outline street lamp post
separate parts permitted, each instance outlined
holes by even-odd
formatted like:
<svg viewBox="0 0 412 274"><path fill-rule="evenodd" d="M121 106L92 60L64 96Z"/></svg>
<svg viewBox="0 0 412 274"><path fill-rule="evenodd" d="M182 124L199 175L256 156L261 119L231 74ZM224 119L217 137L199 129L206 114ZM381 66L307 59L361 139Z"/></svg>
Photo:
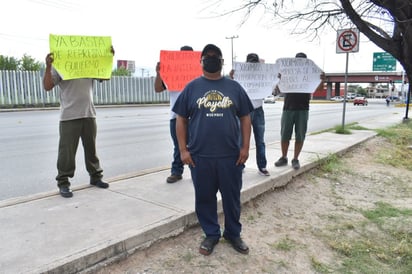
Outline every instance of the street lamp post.
<svg viewBox="0 0 412 274"><path fill-rule="evenodd" d="M226 37L226 39L230 39L231 41L231 54L232 60L231 58L232 62L232 69L233 67L234 58L233 43L233 39L239 38L239 36L237 35L232 35L234 36Z"/></svg>

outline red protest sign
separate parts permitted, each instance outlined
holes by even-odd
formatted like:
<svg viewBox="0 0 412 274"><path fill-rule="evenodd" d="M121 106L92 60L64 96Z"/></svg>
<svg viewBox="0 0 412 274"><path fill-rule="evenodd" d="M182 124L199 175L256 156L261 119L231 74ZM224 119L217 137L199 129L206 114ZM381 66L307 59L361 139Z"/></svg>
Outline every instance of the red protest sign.
<svg viewBox="0 0 412 274"><path fill-rule="evenodd" d="M202 75L202 68L200 64L201 55L201 51L172 51L160 50L160 74L169 91L174 91L179 92L183 90L187 83L196 78Z"/></svg>

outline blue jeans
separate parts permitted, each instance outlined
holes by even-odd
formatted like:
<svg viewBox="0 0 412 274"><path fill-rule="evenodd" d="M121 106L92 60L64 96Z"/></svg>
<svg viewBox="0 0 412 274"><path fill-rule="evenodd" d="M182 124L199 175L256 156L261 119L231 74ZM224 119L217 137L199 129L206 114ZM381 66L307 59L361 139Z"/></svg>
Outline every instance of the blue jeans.
<svg viewBox="0 0 412 274"><path fill-rule="evenodd" d="M253 110L250 115L251 115L251 120L253 131L255 141L256 151L256 159L257 165L259 169L264 168L266 168L267 162L265 154L265 144L264 139L265 125L265 121L264 112L262 107L260 107Z"/></svg>
<svg viewBox="0 0 412 274"><path fill-rule="evenodd" d="M184 166L180 156L180 154L176 132L176 119L171 119L170 122L170 132L172 139L174 147L173 155L173 159L171 167L171 174L176 175L182 175L184 170Z"/></svg>

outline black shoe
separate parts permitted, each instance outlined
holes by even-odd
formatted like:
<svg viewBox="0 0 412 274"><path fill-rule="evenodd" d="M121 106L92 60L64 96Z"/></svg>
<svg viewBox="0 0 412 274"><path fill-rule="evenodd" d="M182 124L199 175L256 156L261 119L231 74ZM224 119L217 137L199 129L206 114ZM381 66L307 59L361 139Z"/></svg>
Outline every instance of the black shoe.
<svg viewBox="0 0 412 274"><path fill-rule="evenodd" d="M173 174L169 176L166 181L168 182L166 183L174 183L182 179L182 175L177 175Z"/></svg>
<svg viewBox="0 0 412 274"><path fill-rule="evenodd" d="M73 195L72 191L71 191L69 186L61 186L63 187L59 187L59 192L62 197L67 198L71 198Z"/></svg>
<svg viewBox="0 0 412 274"><path fill-rule="evenodd" d="M109 186L109 184L99 179L98 181L91 181L90 184L99 188L108 188Z"/></svg>
<svg viewBox="0 0 412 274"><path fill-rule="evenodd" d="M199 248L199 253L206 256L210 255L213 252L214 248L219 241L219 239L209 238L211 237L206 237L202 242Z"/></svg>
<svg viewBox="0 0 412 274"><path fill-rule="evenodd" d="M301 167L300 166L299 160L295 159L293 159L292 162L292 167L296 170L297 170Z"/></svg>
<svg viewBox="0 0 412 274"><path fill-rule="evenodd" d="M287 165L288 161L289 160L285 157L282 157L278 159L279 160L275 162L275 166L278 167Z"/></svg>
<svg viewBox="0 0 412 274"><path fill-rule="evenodd" d="M249 249L245 242L239 237L234 239L233 239L226 237L225 236L225 240L229 242L235 250L243 254L247 254L249 253Z"/></svg>

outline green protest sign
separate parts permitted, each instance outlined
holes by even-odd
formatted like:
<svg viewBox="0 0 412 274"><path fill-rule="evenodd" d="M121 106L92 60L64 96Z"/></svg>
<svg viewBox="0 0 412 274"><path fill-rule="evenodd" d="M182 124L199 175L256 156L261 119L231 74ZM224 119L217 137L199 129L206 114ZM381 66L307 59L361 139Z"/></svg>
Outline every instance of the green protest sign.
<svg viewBox="0 0 412 274"><path fill-rule="evenodd" d="M53 65L64 80L83 78L110 79L111 75L113 59L113 55L111 51L112 42L111 41L111 37L99 36L87 36L65 35L56 35L50 34L49 40L50 50L54 58Z"/></svg>

